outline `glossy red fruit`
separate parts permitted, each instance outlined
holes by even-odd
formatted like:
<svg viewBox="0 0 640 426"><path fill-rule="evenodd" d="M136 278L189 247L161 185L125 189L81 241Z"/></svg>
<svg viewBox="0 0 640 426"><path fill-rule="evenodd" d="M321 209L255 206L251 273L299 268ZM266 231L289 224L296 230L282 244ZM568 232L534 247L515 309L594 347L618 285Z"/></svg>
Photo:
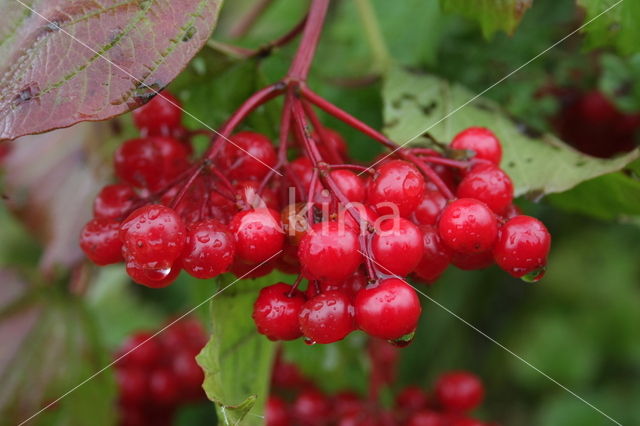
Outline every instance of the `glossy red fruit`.
<svg viewBox="0 0 640 426"><path fill-rule="evenodd" d="M290 175L288 175L289 179L293 182L290 182L290 186L296 187L296 181L306 193L309 187L312 179L313 173L313 165L311 161L308 157L299 157L291 162L289 165L289 171Z"/></svg>
<svg viewBox="0 0 640 426"><path fill-rule="evenodd" d="M438 401L443 408L448 411L463 412L468 412L479 406L484 397L484 387L480 379L474 374L464 371L453 371L443 374L437 381L435 387L435 395Z"/></svg>
<svg viewBox="0 0 640 426"><path fill-rule="evenodd" d="M474 151L475 155L474 158L486 160L496 165L500 164L502 157L502 147L500 142L496 135L489 129L480 127L470 127L457 134L451 142L451 146L453 149Z"/></svg>
<svg viewBox="0 0 640 426"><path fill-rule="evenodd" d="M493 252L494 259L499 266L511 275L518 278L526 277L527 280L536 281L543 277L551 242L551 236L543 223L531 216L521 215L508 220L502 227Z"/></svg>
<svg viewBox="0 0 640 426"><path fill-rule="evenodd" d="M129 369L118 369L116 372L116 379L118 387L118 393L120 401L124 404L135 405L143 403L149 397L149 382L147 374L143 369L135 368L131 368Z"/></svg>
<svg viewBox="0 0 640 426"><path fill-rule="evenodd" d="M327 397L319 391L312 389L307 389L299 394L293 404L293 413L295 418L299 424L312 426L317 425L322 425L327 423L331 414L331 410L330 403Z"/></svg>
<svg viewBox="0 0 640 426"><path fill-rule="evenodd" d="M355 273L345 280L335 281L325 281L319 282L320 290L321 292L336 291L340 291L346 294L353 299L361 289L365 287L367 283L367 278L363 273L356 271Z"/></svg>
<svg viewBox="0 0 640 426"><path fill-rule="evenodd" d="M460 183L457 190L457 196L460 198L473 198L483 202L492 210L498 214L503 214L510 205L513 199L513 185L508 175L496 166L489 164L480 164L473 167L469 173L467 173Z"/></svg>
<svg viewBox="0 0 640 426"><path fill-rule="evenodd" d="M385 274L401 276L405 276L414 270L423 257L423 237L422 233L418 227L406 219L398 217L382 221L372 239L371 244L372 253L377 267Z"/></svg>
<svg viewBox="0 0 640 426"><path fill-rule="evenodd" d="M359 250L358 235L343 222L335 221L321 222L313 225L302 239L299 246L298 254L304 273L308 278L326 281L346 279L354 273L362 262L362 256Z"/></svg>
<svg viewBox="0 0 640 426"><path fill-rule="evenodd" d="M266 426L289 426L291 423L290 415L289 414L286 403L280 398L274 395L270 395L267 401L265 418L266 420Z"/></svg>
<svg viewBox="0 0 640 426"><path fill-rule="evenodd" d="M360 329L372 336L384 339L396 340L415 331L421 312L421 308L417 294L411 286L401 279L390 278L382 281L375 287L366 288L360 291L356 297L355 304L356 321Z"/></svg>
<svg viewBox="0 0 640 426"><path fill-rule="evenodd" d="M463 198L452 202L446 206L441 215L438 225L438 231L444 243L454 250L466 254L480 253L491 249L496 239L498 230L496 217L492 211L483 203L477 200L469 198Z"/></svg>
<svg viewBox="0 0 640 426"><path fill-rule="evenodd" d="M439 190L427 189L422 200L415 210L414 212L414 216L416 223L426 225L435 225L441 212L447 203L447 199L442 194Z"/></svg>
<svg viewBox="0 0 640 426"><path fill-rule="evenodd" d="M377 221L379 217L377 213L372 210L367 204L355 204L351 207L356 210L359 216L357 221L346 208L341 208L338 214L339 219L344 220L345 224L359 233L364 234L368 233L369 229L373 230L378 225Z"/></svg>
<svg viewBox="0 0 640 426"><path fill-rule="evenodd" d="M173 264L182 253L186 240L186 229L181 219L173 209L160 205L148 205L133 211L122 224L120 230L120 238L130 257L127 261L131 260L136 263L139 268L150 270L169 270Z"/></svg>
<svg viewBox="0 0 640 426"><path fill-rule="evenodd" d="M444 417L440 414L434 411L428 410L422 410L410 416L405 426L449 426Z"/></svg>
<svg viewBox="0 0 640 426"><path fill-rule="evenodd" d="M178 402L180 395L180 389L176 378L170 370L166 369L158 369L151 372L149 380L149 388L151 400L156 403L162 405L173 405Z"/></svg>
<svg viewBox="0 0 640 426"><path fill-rule="evenodd" d="M277 253L283 250L285 239L285 235L283 231L278 212L267 208L258 208L258 209L239 212L233 218L230 223L229 228L235 237L236 245L236 253L240 258L249 263L259 263L274 257Z"/></svg>
<svg viewBox="0 0 640 426"><path fill-rule="evenodd" d="M299 324L299 316L306 300L303 294L297 289L292 291L292 286L281 282L273 285L262 288L255 303L252 316L259 333L263 334L271 340L292 340L302 336Z"/></svg>
<svg viewBox="0 0 640 426"><path fill-rule="evenodd" d="M168 286L174 282L178 276L181 270L179 266L173 265L169 270L163 269L145 269L141 267L134 261L130 259L125 259L125 264L126 272L134 282L152 288L163 288Z"/></svg>
<svg viewBox="0 0 640 426"><path fill-rule="evenodd" d="M414 275L428 283L434 283L439 277L447 268L451 262L452 252L450 248L443 243L435 227L431 225L423 225L419 228L422 234L423 253L420 261L414 270Z"/></svg>
<svg viewBox="0 0 640 426"><path fill-rule="evenodd" d="M172 138L156 136L129 140L118 148L114 155L114 169L117 176L123 181L135 187L147 189L151 191L158 191L174 179L188 167L188 153L183 144Z"/></svg>
<svg viewBox="0 0 640 426"><path fill-rule="evenodd" d="M97 218L88 222L84 227L80 236L80 247L89 259L98 265L106 265L116 263L123 260L122 253L122 243L119 237L120 224L117 220Z"/></svg>
<svg viewBox="0 0 640 426"><path fill-rule="evenodd" d="M493 254L490 250L486 252L471 254L466 254L457 252L453 252L451 258L451 263L458 268L462 270L477 270L484 269L494 264Z"/></svg>
<svg viewBox="0 0 640 426"><path fill-rule="evenodd" d="M205 221L199 222L190 227L187 234L187 240L181 261L181 265L185 271L196 278L205 279L212 278L222 273L227 271L234 259L235 249L235 241L233 236L225 225L215 220L211 219Z"/></svg>
<svg viewBox="0 0 640 426"><path fill-rule="evenodd" d="M366 195L366 188L363 179L351 171L342 169L330 171L330 175L334 180L337 186L350 202L355 203L360 203L364 202Z"/></svg>
<svg viewBox="0 0 640 426"><path fill-rule="evenodd" d="M231 179L243 180L246 179L261 180L275 165L277 160L277 156L274 148L270 140L265 136L259 133L247 131L243 131L235 134L225 142L223 153L218 161L218 165L224 169L227 176Z"/></svg>
<svg viewBox="0 0 640 426"><path fill-rule="evenodd" d="M425 182L423 177L417 169L411 164L405 161L399 160L392 160L385 163L377 169L377 173L369 183L367 198L368 204L375 208L380 215L389 215L398 214L403 217L407 217L415 210L422 200L425 192Z"/></svg>
<svg viewBox="0 0 640 426"><path fill-rule="evenodd" d="M334 130L329 128L324 128L323 133L327 139L322 141L318 146L320 153L325 160L331 162L340 161L347 158L347 145L341 134ZM313 139L320 141L320 137L316 131L312 135ZM333 153L337 154L337 158L334 154Z"/></svg>
<svg viewBox="0 0 640 426"><path fill-rule="evenodd" d="M135 125L140 129L146 129L149 135L155 135L166 134L172 129L179 127L181 122L182 114L181 106L178 100L171 94L166 91L157 95L145 105L133 111L133 117Z"/></svg>
<svg viewBox="0 0 640 426"><path fill-rule="evenodd" d="M396 405L400 410L411 413L421 410L426 409L429 403L429 399L427 393L421 388L417 386L407 386L397 396L395 401Z"/></svg>
<svg viewBox="0 0 640 426"><path fill-rule="evenodd" d="M114 184L103 187L94 200L93 211L95 218L106 218L115 219L124 217L130 212L138 198L131 186L124 184Z"/></svg>
<svg viewBox="0 0 640 426"><path fill-rule="evenodd" d="M354 308L348 295L340 291L330 291L318 295L307 301L300 312L299 319L300 328L307 342L312 343L320 343L324 344L331 343L341 340L355 329L354 320Z"/></svg>

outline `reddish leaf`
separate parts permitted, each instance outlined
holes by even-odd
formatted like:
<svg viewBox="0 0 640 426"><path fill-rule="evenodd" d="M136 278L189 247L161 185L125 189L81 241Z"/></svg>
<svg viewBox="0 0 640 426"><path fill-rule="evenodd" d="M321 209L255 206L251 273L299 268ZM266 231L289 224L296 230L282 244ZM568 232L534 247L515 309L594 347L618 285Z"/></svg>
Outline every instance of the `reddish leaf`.
<svg viewBox="0 0 640 426"><path fill-rule="evenodd" d="M208 39L215 24L222 0L74 0L0 0L0 141L71 125L80 121L107 119L139 106L151 98L154 93L171 82Z"/></svg>

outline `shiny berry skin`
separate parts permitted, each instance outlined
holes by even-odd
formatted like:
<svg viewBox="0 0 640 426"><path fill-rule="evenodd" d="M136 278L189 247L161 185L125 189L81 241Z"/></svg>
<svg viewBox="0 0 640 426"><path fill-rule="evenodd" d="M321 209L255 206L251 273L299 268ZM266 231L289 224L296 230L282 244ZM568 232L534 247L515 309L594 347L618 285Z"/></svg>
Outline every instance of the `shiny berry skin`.
<svg viewBox="0 0 640 426"><path fill-rule="evenodd" d="M416 208L414 212L415 223L427 225L435 225L442 210L447 205L447 200L439 190L427 189L421 202Z"/></svg>
<svg viewBox="0 0 640 426"><path fill-rule="evenodd" d="M452 251L442 241L435 227L430 225L423 225L419 228L422 234L423 251L422 258L414 270L414 275L428 283L434 283L440 275L447 269L451 261Z"/></svg>
<svg viewBox="0 0 640 426"><path fill-rule="evenodd" d="M529 276L531 280L536 281L542 277L551 245L551 236L543 223L532 217L524 215L514 217L506 222L500 230L498 239L493 250L493 255L497 265L511 275L518 278Z"/></svg>
<svg viewBox="0 0 640 426"><path fill-rule="evenodd" d="M179 101L171 94L166 91L157 95L146 104L132 112L135 125L140 129L146 129L149 135L155 135L166 134L167 130L171 130L180 126L182 115L182 111Z"/></svg>
<svg viewBox="0 0 640 426"><path fill-rule="evenodd" d="M249 263L259 263L267 260L273 257L284 248L285 234L283 232L279 214L274 210L266 208L258 208L258 209L239 212L234 216L229 225L229 229L233 233L236 243L236 253L241 259Z"/></svg>
<svg viewBox="0 0 640 426"><path fill-rule="evenodd" d="M181 261L181 265L185 271L196 278L205 279L212 278L222 273L227 271L234 259L235 249L235 239L226 226L215 220L212 219L196 223L189 227L187 234L187 240Z"/></svg>
<svg viewBox="0 0 640 426"><path fill-rule="evenodd" d="M440 414L434 411L428 410L422 410L412 415L407 421L406 426L448 426L448 422L446 422L444 417Z"/></svg>
<svg viewBox="0 0 640 426"><path fill-rule="evenodd" d="M149 396L149 382L147 374L144 369L136 368L131 368L127 369L119 370L116 373L116 379L118 386L119 399L122 403L131 405L143 403Z"/></svg>
<svg viewBox="0 0 640 426"><path fill-rule="evenodd" d="M218 161L220 167L223 167L227 176L232 179L242 180L246 179L261 180L275 165L277 160L277 156L274 148L270 140L265 136L259 133L247 131L243 131L231 136L225 143L222 155Z"/></svg>
<svg viewBox="0 0 640 426"><path fill-rule="evenodd" d="M123 184L114 184L103 187L94 201L93 208L93 213L95 218L107 218L114 219L124 217L130 212L138 198L135 192L129 185Z"/></svg>
<svg viewBox="0 0 640 426"><path fill-rule="evenodd" d="M394 218L388 219L380 223L372 239L371 244L372 253L377 265L383 273L391 275L405 276L414 270L423 257L423 235L418 227L406 219L398 217Z"/></svg>
<svg viewBox="0 0 640 426"><path fill-rule="evenodd" d="M119 262L123 260L122 253L122 243L119 237L120 224L117 220L97 218L88 222L82 230L80 237L80 247L91 261L98 265L107 265Z"/></svg>
<svg viewBox="0 0 640 426"><path fill-rule="evenodd" d="M179 384L176 378L170 370L159 369L151 372L149 380L149 388L151 400L160 405L173 405L179 400L180 394Z"/></svg>
<svg viewBox="0 0 640 426"><path fill-rule="evenodd" d="M296 420L302 425L307 425L312 426L326 424L331 414L331 410L330 403L327 397L319 391L312 389L307 389L299 394L293 404L293 413Z"/></svg>
<svg viewBox="0 0 640 426"><path fill-rule="evenodd" d="M417 386L409 386L404 388L401 393L397 395L395 402L397 407L402 410L409 412L414 412L419 410L426 409L429 403L429 398L425 391L421 388Z"/></svg>
<svg viewBox="0 0 640 426"><path fill-rule="evenodd" d="M318 223L312 226L301 240L298 251L298 257L303 268L303 272L307 278L326 281L346 279L355 272L362 261L362 256L359 250L358 236L353 230L342 222L336 221Z"/></svg>
<svg viewBox="0 0 640 426"><path fill-rule="evenodd" d="M307 342L327 344L341 340L355 329L354 322L354 309L351 303L349 296L340 291L330 291L318 295L307 301L300 312L299 318L300 328Z"/></svg>
<svg viewBox="0 0 640 426"><path fill-rule="evenodd" d="M398 214L403 217L408 217L416 208L422 200L425 190L425 182L423 177L417 169L411 164L405 161L399 160L392 160L385 163L377 169L377 173L369 183L367 198L368 203L381 215L387 215Z"/></svg>
<svg viewBox="0 0 640 426"><path fill-rule="evenodd" d="M353 203L360 203L364 202L366 195L366 188L363 179L354 173L348 170L338 169L330 172L330 176L349 201Z"/></svg>
<svg viewBox="0 0 640 426"><path fill-rule="evenodd" d="M320 281L320 292L335 291L340 291L346 294L353 299L361 289L365 287L367 283L367 277L362 273L357 271L345 280L335 281Z"/></svg>
<svg viewBox="0 0 640 426"><path fill-rule="evenodd" d="M281 282L262 288L254 305L252 316L259 333L263 334L271 340L292 340L301 337L302 333L299 326L299 315L306 301L303 293L297 290L292 291L292 286Z"/></svg>
<svg viewBox="0 0 640 426"><path fill-rule="evenodd" d="M452 371L440 376L435 385L435 394L436 398L440 404L446 411L463 412L468 412L479 406L484 397L484 387L480 379L475 375L471 373L463 371Z"/></svg>
<svg viewBox="0 0 640 426"><path fill-rule="evenodd" d="M460 198L473 198L483 202L492 210L498 214L503 214L510 205L513 199L513 185L511 180L507 174L496 166L488 164L480 164L473 167L469 173L467 173L460 183L457 190L457 196Z"/></svg>
<svg viewBox="0 0 640 426"><path fill-rule="evenodd" d="M451 142L451 146L453 149L474 151L475 155L474 158L487 160L498 166L502 158L502 149L500 141L492 131L486 128L478 127L470 127L457 134Z"/></svg>
<svg viewBox="0 0 640 426"><path fill-rule="evenodd" d="M438 231L444 243L454 250L466 254L480 253L491 249L496 239L498 230L497 221L493 212L483 203L477 200L469 198L463 198L452 202L445 207L438 222Z"/></svg>
<svg viewBox="0 0 640 426"><path fill-rule="evenodd" d="M356 297L355 302L356 321L360 329L372 336L392 340L398 339L415 331L421 312L421 308L417 294L411 286L401 279L390 278L382 281L375 287L366 288L360 291Z"/></svg>
<svg viewBox="0 0 640 426"><path fill-rule="evenodd" d="M135 187L148 189L152 191L160 190L188 167L187 151L183 144L172 138L156 136L129 140L122 144L114 154L114 169L117 176L123 181Z"/></svg>
<svg viewBox="0 0 640 426"><path fill-rule="evenodd" d="M154 270L170 268L182 253L186 240L186 229L181 219L173 209L160 205L147 205L136 210L122 223L120 231L120 238L130 257L131 261L135 262L140 268Z"/></svg>
<svg viewBox="0 0 640 426"><path fill-rule="evenodd" d="M134 261L125 259L125 265L126 271L132 280L138 284L151 288L163 288L168 286L173 283L180 273L180 267L175 265L168 269L146 269L141 267Z"/></svg>
<svg viewBox="0 0 640 426"><path fill-rule="evenodd" d="M453 252L451 258L451 263L458 268L462 270L477 270L484 269L494 264L493 255L491 251L481 253L467 254L457 252Z"/></svg>
<svg viewBox="0 0 640 426"><path fill-rule="evenodd" d="M266 405L265 414L266 426L289 426L291 422L286 403L280 398L274 395L270 395L267 401Z"/></svg>

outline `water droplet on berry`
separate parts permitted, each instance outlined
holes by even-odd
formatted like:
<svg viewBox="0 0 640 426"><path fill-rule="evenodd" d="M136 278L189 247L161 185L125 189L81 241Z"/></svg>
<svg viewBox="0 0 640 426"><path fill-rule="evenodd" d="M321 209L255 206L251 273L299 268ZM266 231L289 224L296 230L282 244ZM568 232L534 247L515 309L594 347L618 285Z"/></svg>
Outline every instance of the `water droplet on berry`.
<svg viewBox="0 0 640 426"><path fill-rule="evenodd" d="M387 341L392 345L401 348L405 347L412 343L414 339L415 335L415 330L410 333L404 335L397 339Z"/></svg>
<svg viewBox="0 0 640 426"><path fill-rule="evenodd" d="M543 266L539 268L532 271L527 274L524 275L520 278L524 281L529 283L533 283L538 281L544 277L546 270L546 266Z"/></svg>
<svg viewBox="0 0 640 426"><path fill-rule="evenodd" d="M317 343L313 339L306 337L303 338L304 343L311 346L311 345L315 345Z"/></svg>

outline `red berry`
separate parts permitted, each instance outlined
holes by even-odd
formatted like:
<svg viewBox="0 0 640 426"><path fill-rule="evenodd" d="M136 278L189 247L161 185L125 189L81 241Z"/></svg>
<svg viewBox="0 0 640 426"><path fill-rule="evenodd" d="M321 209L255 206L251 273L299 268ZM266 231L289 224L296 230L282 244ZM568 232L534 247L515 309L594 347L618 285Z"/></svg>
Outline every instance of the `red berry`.
<svg viewBox="0 0 640 426"><path fill-rule="evenodd" d="M133 111L133 118L136 125L139 129L146 129L149 135L154 135L167 134L169 130L179 127L181 121L182 111L179 101L171 94L165 91L155 97L146 104L139 108Z"/></svg>
<svg viewBox="0 0 640 426"><path fill-rule="evenodd" d="M322 293L330 291L340 291L346 294L353 299L361 289L365 287L367 283L367 278L363 273L356 271L355 273L345 280L335 281L324 281L320 282L320 290Z"/></svg>
<svg viewBox="0 0 640 426"><path fill-rule="evenodd" d="M407 412L414 412L419 410L426 409L429 403L429 398L425 391L421 388L417 386L409 386L404 388L400 394L398 394L395 401L398 408Z"/></svg>
<svg viewBox="0 0 640 426"><path fill-rule="evenodd" d="M299 315L305 302L304 295L296 289L292 291L292 286L281 282L273 285L262 288L254 305L252 316L259 333L263 334L271 340L292 340L302 336L299 325Z"/></svg>
<svg viewBox="0 0 640 426"><path fill-rule="evenodd" d="M128 140L114 154L114 167L116 175L125 182L135 187L144 188L154 191L160 190L188 167L187 151L183 144L174 139L166 137L149 137L145 138Z"/></svg>
<svg viewBox="0 0 640 426"><path fill-rule="evenodd" d="M435 282L440 275L447 269L451 260L452 251L442 241L435 227L430 225L424 225L420 227L422 233L423 254L421 259L413 273L419 278L429 283Z"/></svg>
<svg viewBox="0 0 640 426"><path fill-rule="evenodd" d="M359 203L364 202L366 195L366 188L363 180L356 174L348 170L338 169L330 172L330 175L334 180L340 190L351 203Z"/></svg>
<svg viewBox="0 0 640 426"><path fill-rule="evenodd" d="M174 352L176 348L170 348L172 354L176 354L172 356L172 372L176 379L180 388L183 399L198 399L203 395L203 391L201 387L204 380L204 374L202 370L196 362L193 354L189 351Z"/></svg>
<svg viewBox="0 0 640 426"><path fill-rule="evenodd" d="M271 188L267 187L263 188L262 193L258 194L260 183L256 181L239 181L234 186L237 192L236 196L240 199L245 206L253 209L260 208L270 208L278 211L280 208L279 202L276 194Z"/></svg>
<svg viewBox="0 0 640 426"><path fill-rule="evenodd" d="M149 383L150 396L152 401L160 405L173 405L178 402L180 395L180 390L176 378L170 370L160 369L152 371L150 376Z"/></svg>
<svg viewBox="0 0 640 426"><path fill-rule="evenodd" d="M187 234L187 242L185 246L181 264L186 272L195 277L202 279L212 278L222 273L227 271L234 259L235 249L235 241L233 236L228 230L226 226L215 220L212 219L201 222L199 222L190 227Z"/></svg>
<svg viewBox="0 0 640 426"><path fill-rule="evenodd" d="M395 278L390 278L382 281L375 287L366 288L360 291L356 297L355 304L356 321L359 327L369 335L385 339L395 340L414 332L421 313L421 308L417 294L405 281Z"/></svg>
<svg viewBox="0 0 640 426"><path fill-rule="evenodd" d="M115 219L124 217L129 213L138 197L131 187L125 184L115 184L105 186L96 197L93 207L94 217L99 218L106 218Z"/></svg>
<svg viewBox="0 0 640 426"><path fill-rule="evenodd" d="M130 258L126 261L133 261L140 268L148 270L169 270L184 249L186 237L186 231L181 219L173 209L160 205L148 205L133 211L122 224L120 231L120 238Z"/></svg>
<svg viewBox="0 0 640 426"><path fill-rule="evenodd" d="M234 234L236 243L236 252L239 257L249 263L259 263L271 258L284 248L285 237L280 220L279 214L274 210L266 208L258 208L258 209L239 212L233 218L229 226L230 230Z"/></svg>
<svg viewBox="0 0 640 426"><path fill-rule="evenodd" d="M134 261L130 259L125 259L125 263L126 271L133 281L139 284L152 288L163 288L168 286L173 283L180 273L180 267L175 265L168 270L166 269L145 269L141 267Z"/></svg>
<svg viewBox="0 0 640 426"><path fill-rule="evenodd" d="M299 157L291 162L289 165L289 173L288 178L293 181L289 184L293 187L295 187L295 182L298 182L301 187L306 191L310 186L313 174L313 165L311 161L308 157ZM297 195L303 195L302 193Z"/></svg>
<svg viewBox="0 0 640 426"><path fill-rule="evenodd" d="M123 260L122 253L122 243L119 238L120 223L117 220L97 218L88 222L84 227L80 236L80 247L89 259L98 265L106 265L116 263Z"/></svg>
<svg viewBox="0 0 640 426"><path fill-rule="evenodd" d="M277 156L271 141L265 136L259 133L247 131L243 131L232 136L225 142L223 153L218 161L218 165L224 169L229 178L239 180L248 179L261 180L276 164L277 160Z"/></svg>
<svg viewBox="0 0 640 426"><path fill-rule="evenodd" d="M513 199L513 186L511 180L507 174L496 166L489 164L480 164L473 167L471 171L467 173L459 185L457 191L457 196L461 198L473 198L483 202L492 210L498 214L502 214L510 206Z"/></svg>
<svg viewBox="0 0 640 426"><path fill-rule="evenodd" d="M458 268L464 270L477 270L484 269L494 264L493 255L491 251L487 251L487 252L468 254L456 252L452 252L451 263Z"/></svg>
<svg viewBox="0 0 640 426"><path fill-rule="evenodd" d="M500 141L494 133L487 128L477 127L470 127L457 134L451 143L453 149L474 151L475 155L474 158L487 160L499 166L502 156L502 149Z"/></svg>
<svg viewBox="0 0 640 426"><path fill-rule="evenodd" d="M307 341L311 343L332 343L341 340L354 330L354 309L349 297L345 293L338 291L330 291L316 296L306 302L301 311L299 318L300 328Z"/></svg>
<svg viewBox="0 0 640 426"><path fill-rule="evenodd" d="M331 410L329 401L325 395L314 389L309 389L300 393L293 404L293 410L295 418L300 424L312 426L326 424L331 414Z"/></svg>
<svg viewBox="0 0 640 426"><path fill-rule="evenodd" d="M415 220L418 224L431 225L435 225L442 210L447 205L447 200L439 190L427 189L422 200L415 210L414 215Z"/></svg>
<svg viewBox="0 0 640 426"><path fill-rule="evenodd" d="M405 161L397 160L391 160L379 167L376 174L369 184L367 202L381 215L390 215L394 214L406 217L414 211L422 200L425 190L425 182L423 177L417 169L411 164Z"/></svg>
<svg viewBox="0 0 640 426"><path fill-rule="evenodd" d="M135 369L144 370L152 367L160 362L162 355L162 348L158 340L154 338L152 333L144 332L138 332L127 339L122 345L118 352L118 357L124 356L116 365L118 366L123 365L128 369Z"/></svg>
<svg viewBox="0 0 640 426"><path fill-rule="evenodd" d="M418 264L421 260L423 255L423 236L418 227L406 219L397 217L382 221L372 239L371 246L376 265L381 269L383 273L392 275L405 276L415 269Z"/></svg>
<svg viewBox="0 0 640 426"><path fill-rule="evenodd" d="M356 271L362 261L362 256L359 250L358 235L349 227L345 226L344 222L338 221L316 223L312 226L302 239L298 251L298 255L305 274L308 278L327 281L332 280L345 280Z"/></svg>
<svg viewBox="0 0 640 426"><path fill-rule="evenodd" d="M266 426L289 426L291 423L291 421L286 404L282 399L274 395L270 395L267 401L266 406L266 412L265 416L266 420Z"/></svg>
<svg viewBox="0 0 640 426"><path fill-rule="evenodd" d="M466 254L480 253L491 249L496 239L498 229L495 215L485 204L477 200L469 198L463 198L452 202L446 206L441 215L438 225L438 231L444 243L454 250Z"/></svg>
<svg viewBox="0 0 640 426"><path fill-rule="evenodd" d="M588 123L608 123L613 122L618 114L617 108L602 92L596 91L592 91L583 95L578 104L581 117Z"/></svg>
<svg viewBox="0 0 640 426"><path fill-rule="evenodd" d="M509 220L501 227L498 239L494 248L493 255L496 262L500 267L511 275L518 278L525 277L533 281L537 281L543 276L547 258L550 249L551 237L548 231L542 222L530 216L520 215Z"/></svg>
<svg viewBox="0 0 640 426"><path fill-rule="evenodd" d="M130 369L118 370L116 372L116 379L118 386L118 392L120 401L124 404L129 405L137 405L143 403L148 397L148 393L149 383L147 374L144 370L137 368L128 368Z"/></svg>
<svg viewBox="0 0 640 426"><path fill-rule="evenodd" d="M364 403L356 393L349 391L342 391L334 396L333 401L333 406L336 417L340 418L350 416L356 415L364 410Z"/></svg>
<svg viewBox="0 0 640 426"><path fill-rule="evenodd" d="M435 394L438 401L446 411L467 412L479 406L484 397L484 387L481 381L478 377L471 373L463 371L454 371L442 375L437 381L435 388Z"/></svg>
<svg viewBox="0 0 640 426"><path fill-rule="evenodd" d="M326 138L327 139L318 144L318 149L322 157L327 161L333 162L334 161L340 161L346 158L347 154L347 145L340 133L332 129L324 128L323 133ZM320 138L317 132L313 132L312 136L315 140L320 141ZM337 158L333 158L336 157L332 153L337 154Z"/></svg>
<svg viewBox="0 0 640 426"><path fill-rule="evenodd" d="M406 426L448 426L448 422L445 422L445 419L439 413L432 411L428 410L424 410L416 413L411 416L407 421Z"/></svg>

